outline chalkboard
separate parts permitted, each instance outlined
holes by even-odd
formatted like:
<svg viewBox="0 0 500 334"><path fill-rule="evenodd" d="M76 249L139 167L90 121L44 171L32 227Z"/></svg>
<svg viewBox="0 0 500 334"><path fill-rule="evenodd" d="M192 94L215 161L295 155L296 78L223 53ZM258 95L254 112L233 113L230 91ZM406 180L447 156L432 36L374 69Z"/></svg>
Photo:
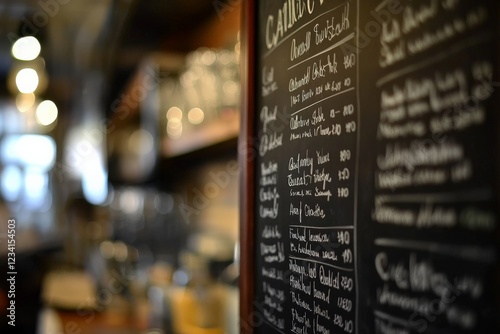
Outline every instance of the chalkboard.
<svg viewBox="0 0 500 334"><path fill-rule="evenodd" d="M242 166L242 280L241 328L243 333L399 333L500 333L498 245L499 169L497 155L500 145L498 111L499 29L500 13L497 1L435 0L338 1L318 0L268 1L246 2L245 9L246 94L244 98L244 117L240 147Z"/></svg>

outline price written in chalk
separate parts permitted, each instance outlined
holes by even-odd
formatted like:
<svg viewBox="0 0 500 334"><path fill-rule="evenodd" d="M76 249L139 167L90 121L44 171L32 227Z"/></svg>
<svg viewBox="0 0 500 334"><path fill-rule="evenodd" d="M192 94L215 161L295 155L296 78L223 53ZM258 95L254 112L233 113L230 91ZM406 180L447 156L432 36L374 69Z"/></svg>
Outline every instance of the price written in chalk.
<svg viewBox="0 0 500 334"><path fill-rule="evenodd" d="M354 114L354 106L353 104L349 104L349 105L344 106L343 111L343 116L349 116Z"/></svg>
<svg viewBox="0 0 500 334"><path fill-rule="evenodd" d="M349 161L351 158L351 151L347 149L348 150L341 150L340 153L340 161L343 162Z"/></svg>
<svg viewBox="0 0 500 334"><path fill-rule="evenodd" d="M339 327L348 333L352 333L353 331L353 321L351 320L344 320L342 316L338 314L335 314L333 320L333 324Z"/></svg>
<svg viewBox="0 0 500 334"><path fill-rule="evenodd" d="M338 198L345 198L349 197L349 189L345 187L342 187L337 189L338 191Z"/></svg>
<svg viewBox="0 0 500 334"><path fill-rule="evenodd" d="M344 263L352 263L353 261L353 255L351 250L349 249L345 249L342 253L342 258Z"/></svg>
<svg viewBox="0 0 500 334"><path fill-rule="evenodd" d="M342 245L348 245L350 242L350 235L348 231L338 231L337 234L337 242Z"/></svg>
<svg viewBox="0 0 500 334"><path fill-rule="evenodd" d="M352 133L356 132L356 123L355 121L351 121L345 124L345 129L346 133Z"/></svg>
<svg viewBox="0 0 500 334"><path fill-rule="evenodd" d="M338 171L338 175L339 181L344 181L349 179L350 177L350 172L348 168L344 168L344 169Z"/></svg>

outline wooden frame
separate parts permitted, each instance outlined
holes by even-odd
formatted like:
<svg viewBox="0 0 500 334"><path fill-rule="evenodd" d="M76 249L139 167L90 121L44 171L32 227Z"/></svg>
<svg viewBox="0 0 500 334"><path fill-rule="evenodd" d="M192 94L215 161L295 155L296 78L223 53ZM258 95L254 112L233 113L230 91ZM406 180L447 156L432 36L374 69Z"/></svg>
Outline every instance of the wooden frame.
<svg viewBox="0 0 500 334"><path fill-rule="evenodd" d="M240 283L240 328L242 334L249 334L254 332L251 324L252 318L252 302L254 294L254 230L254 171L253 156L255 141L253 137L254 129L253 111L255 104L255 60L255 6L254 1L243 1L242 10L241 55L242 113L238 151L238 155L241 169L240 170Z"/></svg>

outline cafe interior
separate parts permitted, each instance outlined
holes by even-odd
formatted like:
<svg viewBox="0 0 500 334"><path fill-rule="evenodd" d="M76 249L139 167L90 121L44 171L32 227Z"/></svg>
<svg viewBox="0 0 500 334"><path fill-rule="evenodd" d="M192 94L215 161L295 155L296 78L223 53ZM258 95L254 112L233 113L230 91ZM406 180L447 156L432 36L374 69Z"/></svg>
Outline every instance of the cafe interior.
<svg viewBox="0 0 500 334"><path fill-rule="evenodd" d="M15 327L1 321L0 332L49 334L70 333L238 333L238 269L239 253L237 144L240 125L240 54L241 0L7 0L0 3L0 252L2 275L0 286L0 316L6 319L9 306L15 307Z"/></svg>

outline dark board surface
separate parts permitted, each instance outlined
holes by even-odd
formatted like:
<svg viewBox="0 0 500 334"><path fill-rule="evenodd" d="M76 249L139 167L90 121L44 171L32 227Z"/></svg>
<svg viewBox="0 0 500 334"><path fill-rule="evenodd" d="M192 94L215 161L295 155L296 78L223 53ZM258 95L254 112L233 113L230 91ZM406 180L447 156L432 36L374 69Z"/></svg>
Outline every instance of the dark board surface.
<svg viewBox="0 0 500 334"><path fill-rule="evenodd" d="M254 311L258 316L253 329L257 333L498 333L498 211L497 207L498 95L497 71L498 5L492 1L440 0L402 1L349 1L260 1L256 4L255 115L257 151L255 162L255 285Z"/></svg>

